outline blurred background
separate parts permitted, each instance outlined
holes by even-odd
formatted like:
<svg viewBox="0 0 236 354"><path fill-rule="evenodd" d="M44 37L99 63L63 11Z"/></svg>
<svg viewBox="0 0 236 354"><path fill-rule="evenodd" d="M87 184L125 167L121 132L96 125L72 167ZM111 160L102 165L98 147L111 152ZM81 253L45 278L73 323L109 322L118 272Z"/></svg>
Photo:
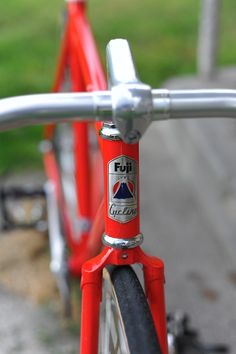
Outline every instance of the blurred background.
<svg viewBox="0 0 236 354"><path fill-rule="evenodd" d="M166 262L167 294L167 306L172 311L180 308L192 315L194 325L202 330L204 341L217 341L231 343L232 353L236 353L236 262L234 256L236 252L236 152L236 122L220 122L201 124L194 122L188 123L164 123L150 127L141 144L142 163L141 167L143 231L146 237L145 246L147 250L162 257ZM183 88L200 87L236 87L233 69L221 83L216 71L236 66L236 27L235 22L236 4L234 0L220 1L219 28L217 35L218 47L215 57L215 76L200 76L198 62L199 32L202 10L202 0L173 0L165 2L158 0L89 0L88 12L105 68L105 47L110 39L119 37L128 39L132 49L140 78L153 87ZM51 91L63 23L64 7L63 1L12 0L8 3L0 2L0 97ZM0 179L9 176L22 184L28 170L31 180L41 178L31 172L42 170L41 156L37 148L42 135L42 127L33 127L2 133L0 137ZM32 314L28 304L19 302L21 309L26 307L25 316L43 328L39 336L42 343L47 343L53 352L53 340L58 341L58 328L51 332L44 328L45 319ZM4 275L7 258L12 266L13 261L4 250L10 247L0 239L3 262L0 266L0 285L9 290L9 272ZM28 290L19 293L34 301L46 303L52 294L56 297L55 285L46 286L52 288L48 295L38 298L39 289L30 296ZM72 340L72 346L58 349L55 353L74 353L77 342ZM47 253L39 240L37 245L30 246L30 254L38 255L42 249ZM10 316L12 305L18 311L14 301L4 305L6 310L6 317ZM34 353L44 353L43 349L34 347ZM71 342L71 330L68 338L63 338L64 343ZM46 261L42 273L43 283L47 266ZM55 323L54 318L47 319L49 324ZM30 279L37 277L39 267ZM25 343L33 333L24 336ZM29 256L29 262L35 261L34 256ZM5 293L0 293L2 300L6 298ZM25 345L21 353L28 353ZM19 315L19 321L27 321ZM32 285L28 284L26 289L32 289ZM22 236L28 245L27 236ZM20 243L13 242L19 249ZM14 275L10 281L14 283ZM17 234L14 240L19 239Z"/></svg>
<svg viewBox="0 0 236 354"><path fill-rule="evenodd" d="M159 87L168 77L197 72L196 56L200 10L200 1L188 0L165 2L158 0L132 0L128 2L124 0L115 1L103 0L89 0L89 15L104 63L105 46L111 38L121 37L126 38L130 41L141 79L155 87ZM56 0L36 2L32 0L13 1L8 4L0 3L0 22L1 26L0 47L0 97L31 93L48 92L51 88L58 50L63 19L63 2ZM40 166L40 157L37 151L37 144L41 134L41 128L37 127L1 134L0 165L1 173L22 168ZM235 11L236 5L233 0L221 1L221 13L220 48L217 60L220 66L234 64L236 56L235 35Z"/></svg>

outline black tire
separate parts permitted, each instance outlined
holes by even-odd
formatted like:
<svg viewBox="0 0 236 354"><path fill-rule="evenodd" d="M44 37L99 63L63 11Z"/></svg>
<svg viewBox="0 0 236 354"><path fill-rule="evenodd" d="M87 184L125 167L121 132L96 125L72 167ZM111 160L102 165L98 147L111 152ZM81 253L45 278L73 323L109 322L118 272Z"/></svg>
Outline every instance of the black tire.
<svg viewBox="0 0 236 354"><path fill-rule="evenodd" d="M109 335L116 344L110 344L105 347L109 346L109 350L104 349L100 341L99 354L111 354L115 353L124 354L161 354L160 346L158 340L154 326L152 316L142 287L135 273L131 267L127 266L118 266L109 271L109 278L107 275L107 271L105 271L105 282L110 282L113 303L112 315L115 319L109 320L110 326L111 328L113 323L117 323L118 316L121 323L119 327L123 327L123 333L118 335L124 336L122 343L118 344L119 338L114 340L114 334ZM104 341L103 325L101 319L102 313L100 319L100 340ZM110 292L106 288L104 292ZM107 295L107 294L103 292L103 297Z"/></svg>

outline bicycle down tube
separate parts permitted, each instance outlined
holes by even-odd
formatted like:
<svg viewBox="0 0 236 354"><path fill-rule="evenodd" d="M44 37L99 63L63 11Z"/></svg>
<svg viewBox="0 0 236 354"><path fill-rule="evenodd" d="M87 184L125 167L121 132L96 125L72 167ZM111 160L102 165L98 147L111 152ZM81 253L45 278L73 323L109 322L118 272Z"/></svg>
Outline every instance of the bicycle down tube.
<svg viewBox="0 0 236 354"><path fill-rule="evenodd" d="M64 215L64 219L67 220L67 226L66 235L71 253L69 260L69 268L71 273L76 276L80 276L82 263L86 260L95 255L101 247L101 239L98 230L104 229L102 217L96 218L96 212L102 202L102 197L98 188L94 188L97 182L100 186L99 178L100 162L101 159L99 150L94 151L92 157L89 152L89 146L90 124L87 122L80 122L76 121L72 123L73 145L73 153L75 168L75 188L76 198L78 202L77 211L77 215L79 228L73 228L74 220L70 220L69 215ZM53 89L54 93L62 90L67 75L73 92L82 92L98 90L104 90L106 86L105 78L97 53L94 40L90 30L89 24L86 18L86 6L85 2L67 2L67 18L64 35L56 77ZM55 169L57 168L57 164L53 154L49 152L48 157L45 153L45 161L46 171L49 170L53 160ZM53 139L55 126L48 126L45 131L45 135L46 139ZM98 132L101 127L101 123L97 123L96 128ZM65 204L65 200L61 199L60 204ZM66 205L63 210L67 210Z"/></svg>

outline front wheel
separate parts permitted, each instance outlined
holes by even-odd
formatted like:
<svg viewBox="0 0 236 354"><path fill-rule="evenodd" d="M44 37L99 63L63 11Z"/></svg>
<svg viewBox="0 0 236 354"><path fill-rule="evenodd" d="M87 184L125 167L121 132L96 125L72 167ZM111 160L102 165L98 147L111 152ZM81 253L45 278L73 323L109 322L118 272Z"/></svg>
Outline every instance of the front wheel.
<svg viewBox="0 0 236 354"><path fill-rule="evenodd" d="M135 273L131 267L127 266L114 267L111 271L104 269L103 292L103 300L101 305L99 343L99 354L161 354L160 346L158 340L154 326L151 313L143 290Z"/></svg>

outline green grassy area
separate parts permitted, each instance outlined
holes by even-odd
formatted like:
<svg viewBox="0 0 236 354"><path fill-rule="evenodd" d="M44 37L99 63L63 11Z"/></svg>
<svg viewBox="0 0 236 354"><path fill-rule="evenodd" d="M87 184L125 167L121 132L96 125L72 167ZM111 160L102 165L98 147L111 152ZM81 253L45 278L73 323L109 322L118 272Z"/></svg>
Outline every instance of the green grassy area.
<svg viewBox="0 0 236 354"><path fill-rule="evenodd" d="M110 39L119 37L126 38L130 41L141 79L156 87L160 86L162 82L170 76L196 72L196 50L199 10L200 2L195 0L173 0L166 2L159 0L89 0L89 14L104 63L105 45ZM64 1L52 0L48 1L44 0L37 1L33 0L12 1L0 3L0 97L30 93L45 92L50 90L53 76L60 37L60 20L64 4ZM40 166L40 156L37 150L37 144L41 134L41 127L35 127L4 133L0 137L0 173L15 169ZM219 58L219 65L234 64L236 60L236 48L235 44L236 32L235 20L236 2L232 0L222 2L222 16L221 44Z"/></svg>
<svg viewBox="0 0 236 354"><path fill-rule="evenodd" d="M58 18L63 4L58 1L15 0L5 3L0 1L0 97L49 91L51 86L55 63L56 54L58 50L59 34ZM41 157L37 149L38 141L41 136L41 127L20 129L0 134L0 173L21 169L39 167L41 162Z"/></svg>

